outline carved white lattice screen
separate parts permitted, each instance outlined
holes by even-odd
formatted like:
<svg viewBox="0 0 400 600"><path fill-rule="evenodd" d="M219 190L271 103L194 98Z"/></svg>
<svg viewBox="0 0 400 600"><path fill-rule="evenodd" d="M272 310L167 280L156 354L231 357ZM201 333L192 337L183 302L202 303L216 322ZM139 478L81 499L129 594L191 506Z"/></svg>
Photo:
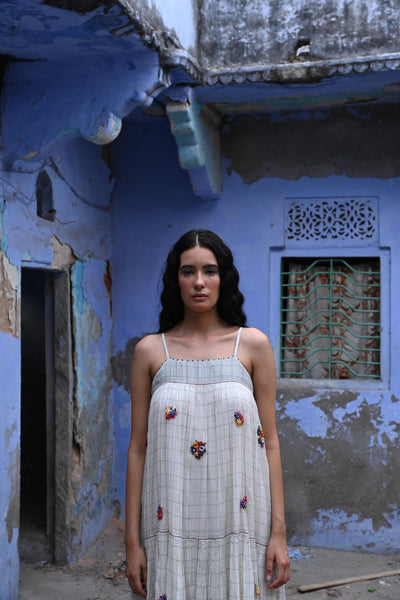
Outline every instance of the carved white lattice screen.
<svg viewBox="0 0 400 600"><path fill-rule="evenodd" d="M328 198L299 198L285 199L285 246L315 245L335 245L335 242L343 241L345 246L366 245L377 245L379 237L378 202L377 197L342 197Z"/></svg>

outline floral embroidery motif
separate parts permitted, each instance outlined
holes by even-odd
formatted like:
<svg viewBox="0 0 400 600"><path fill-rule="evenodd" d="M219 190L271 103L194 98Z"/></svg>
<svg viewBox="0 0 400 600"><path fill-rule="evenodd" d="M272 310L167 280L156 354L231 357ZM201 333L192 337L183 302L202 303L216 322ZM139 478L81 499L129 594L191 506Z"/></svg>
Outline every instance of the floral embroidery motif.
<svg viewBox="0 0 400 600"><path fill-rule="evenodd" d="M176 417L177 413L177 409L170 406L167 406L165 410L165 415L167 420L173 419Z"/></svg>
<svg viewBox="0 0 400 600"><path fill-rule="evenodd" d="M159 596L159 600L167 600L167 598L166 594L163 594Z"/></svg>
<svg viewBox="0 0 400 600"><path fill-rule="evenodd" d="M257 585L256 590L256 595L259 596L260 594L260 587L261 586Z"/></svg>
<svg viewBox="0 0 400 600"><path fill-rule="evenodd" d="M234 417L236 425L238 426L242 426L244 422L244 417L241 412L238 411L234 413Z"/></svg>
<svg viewBox="0 0 400 600"><path fill-rule="evenodd" d="M247 496L245 495L240 502L240 505L243 510L245 510L247 507Z"/></svg>
<svg viewBox="0 0 400 600"><path fill-rule="evenodd" d="M160 521L163 517L163 509L161 505L158 505L157 512L157 516Z"/></svg>
<svg viewBox="0 0 400 600"><path fill-rule="evenodd" d="M206 443L201 441L196 441L192 444L191 448L191 452L196 459L200 459L206 452Z"/></svg>
<svg viewBox="0 0 400 600"><path fill-rule="evenodd" d="M260 425L259 427L258 425L257 434L258 442L262 448L263 446L264 448L265 441L264 432Z"/></svg>

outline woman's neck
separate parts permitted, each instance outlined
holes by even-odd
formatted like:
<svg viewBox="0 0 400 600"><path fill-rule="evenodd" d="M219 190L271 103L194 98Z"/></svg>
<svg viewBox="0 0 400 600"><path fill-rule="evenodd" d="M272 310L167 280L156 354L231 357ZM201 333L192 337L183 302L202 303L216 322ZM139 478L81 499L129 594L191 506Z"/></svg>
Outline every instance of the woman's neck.
<svg viewBox="0 0 400 600"><path fill-rule="evenodd" d="M204 339L210 336L226 333L227 329L233 327L220 318L217 312L207 313L196 313L186 312L184 318L174 329L174 333L179 336L190 337Z"/></svg>

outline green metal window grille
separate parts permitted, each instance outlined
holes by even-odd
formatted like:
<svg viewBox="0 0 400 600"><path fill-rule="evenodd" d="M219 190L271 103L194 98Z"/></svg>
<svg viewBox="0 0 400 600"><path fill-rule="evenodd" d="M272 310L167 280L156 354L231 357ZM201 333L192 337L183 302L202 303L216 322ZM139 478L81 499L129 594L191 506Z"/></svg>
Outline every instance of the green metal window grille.
<svg viewBox="0 0 400 600"><path fill-rule="evenodd" d="M381 283L380 258L312 258L308 259L288 258L282 260L281 281L281 341L280 374L285 378L372 379L380 379Z"/></svg>

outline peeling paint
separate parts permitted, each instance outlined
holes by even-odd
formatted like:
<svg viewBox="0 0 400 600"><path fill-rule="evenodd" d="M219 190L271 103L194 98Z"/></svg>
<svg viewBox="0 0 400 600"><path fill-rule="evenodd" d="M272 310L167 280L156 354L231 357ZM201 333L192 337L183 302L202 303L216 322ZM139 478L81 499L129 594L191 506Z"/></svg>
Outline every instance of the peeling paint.
<svg viewBox="0 0 400 600"><path fill-rule="evenodd" d="M73 454L73 467L72 504L74 516L71 529L75 532L72 552L78 557L89 539L101 530L112 513L112 498L111 489L112 467L111 455L112 439L112 422L110 396L111 390L111 326L109 297L104 292L104 261L88 258L84 261L76 261L71 268L73 318L75 390L74 395L73 433L74 437ZM96 294L97 288L103 291Z"/></svg>
<svg viewBox="0 0 400 600"><path fill-rule="evenodd" d="M399 434L398 419L392 402L383 394L375 394L367 401L360 393L335 391L300 397L293 401L289 389L279 393L279 423L286 489L288 526L292 543L327 545L334 548L374 548L381 552L392 551L400 546L391 531L400 507L400 486L397 482Z"/></svg>
<svg viewBox="0 0 400 600"><path fill-rule="evenodd" d="M97 127L89 133L81 132L82 137L92 143L99 145L105 145L110 143L118 137L122 127L122 120L111 113L108 116L98 120Z"/></svg>
<svg viewBox="0 0 400 600"><path fill-rule="evenodd" d="M117 385L122 386L129 395L130 391L130 373L133 356L136 345L142 338L140 337L133 337L128 340L124 350L119 351L116 355L112 357L112 368L113 378Z"/></svg>
<svg viewBox="0 0 400 600"><path fill-rule="evenodd" d="M25 249L21 254L21 261L25 262L29 262L32 261L32 257L29 249Z"/></svg>
<svg viewBox="0 0 400 600"><path fill-rule="evenodd" d="M83 265L82 261L77 261L73 266L71 271L72 289L73 293L74 305L75 310L82 316L84 312L85 300L84 294L83 277Z"/></svg>
<svg viewBox="0 0 400 600"><path fill-rule="evenodd" d="M296 421L303 432L310 437L325 437L330 426L330 422L328 418L320 408L315 403L315 397L311 398L303 398L301 402L289 402L285 408L285 414L292 419Z"/></svg>
<svg viewBox="0 0 400 600"><path fill-rule="evenodd" d="M317 511L317 518L313 519L312 526L314 532L310 538L310 544L319 546L328 544L330 548L340 549L344 547L360 550L367 548L371 551L375 551L378 547L380 552L385 552L389 553L393 552L393 547L397 547L398 543L393 525L397 523L400 515L397 509L383 515L384 524L380 527L374 526L373 520L369 518L363 518L356 514L349 514L342 510L337 509L335 510L321 510Z"/></svg>
<svg viewBox="0 0 400 600"><path fill-rule="evenodd" d="M20 317L20 303L18 291L19 279L18 268L11 264L4 252L0 250L0 331L7 333L11 333L14 337L19 337Z"/></svg>
<svg viewBox="0 0 400 600"><path fill-rule="evenodd" d="M9 497L7 514L6 517L6 523L8 538L8 543L11 544L14 534L18 531L19 523L19 510L20 506L19 497L19 476L20 470L19 447L10 452L9 455L8 480L11 486L11 492Z"/></svg>
<svg viewBox="0 0 400 600"><path fill-rule="evenodd" d="M7 453L9 449L9 445L14 433L17 431L17 427L16 423L14 423L11 428L6 427L4 431L4 448Z"/></svg>
<svg viewBox="0 0 400 600"><path fill-rule="evenodd" d="M69 244L62 244L56 236L52 234L51 241L51 246L53 253L52 268L61 269L67 269L76 262L76 258L72 249Z"/></svg>
<svg viewBox="0 0 400 600"><path fill-rule="evenodd" d="M4 217L5 207L6 205L4 201L1 201L0 204L0 250L4 251L5 252L7 251L7 247L8 241L7 237L4 233Z"/></svg>

